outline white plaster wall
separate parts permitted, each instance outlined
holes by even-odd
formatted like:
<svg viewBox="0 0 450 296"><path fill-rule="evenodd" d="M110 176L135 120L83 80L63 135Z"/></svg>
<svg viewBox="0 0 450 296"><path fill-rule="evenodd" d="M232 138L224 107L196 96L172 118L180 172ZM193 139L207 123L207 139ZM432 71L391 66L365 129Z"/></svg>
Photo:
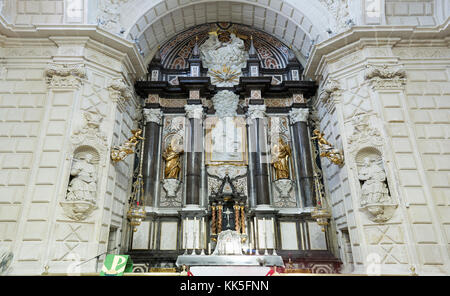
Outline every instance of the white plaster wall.
<svg viewBox="0 0 450 296"><path fill-rule="evenodd" d="M109 145L121 144L131 135L130 130L136 127L136 98L123 102L115 102L107 88L112 79L128 76L125 55L108 56L102 53L98 44L88 38L55 37L29 40L4 37L0 50L2 58L0 79L0 243L14 252L13 274L41 274L45 265L51 266L49 272L95 272L95 260L77 269L74 262L78 263L106 251L110 226L118 227L118 245L123 239L127 199L130 195L133 156L114 166L109 157ZM82 114L88 111L102 115L103 120L100 128L107 138L107 146L99 167L97 209L84 221L75 221L64 215L60 202L64 200L68 185L73 147L71 141L71 134L82 125ZM78 87L51 87L46 82L44 72L49 63L83 63L87 76ZM110 54L118 54L113 49L109 49Z"/></svg>
<svg viewBox="0 0 450 296"><path fill-rule="evenodd" d="M336 112L327 112L331 107L316 100L315 104L318 108L321 128L331 143L344 150L346 165L340 169L325 159L323 164L333 217L337 230L348 226L356 273L376 271L382 274L407 274L413 265L419 274L450 274L449 249L449 204L448 200L449 174L449 126L450 120L449 99L450 83L449 79L450 55L448 41L434 39L435 46L424 48L421 41L377 40L379 46L373 46L369 42L360 41L328 54L324 59L320 70L325 80L334 79L340 84L340 92L333 97ZM351 119L360 114L369 114L374 125L384 138L383 157L391 194L399 204L393 217L385 223L372 223L366 213L359 208L359 184L355 165L347 139L353 132ZM376 87L365 78L366 64L388 64L405 70L407 78L404 86L390 87Z"/></svg>

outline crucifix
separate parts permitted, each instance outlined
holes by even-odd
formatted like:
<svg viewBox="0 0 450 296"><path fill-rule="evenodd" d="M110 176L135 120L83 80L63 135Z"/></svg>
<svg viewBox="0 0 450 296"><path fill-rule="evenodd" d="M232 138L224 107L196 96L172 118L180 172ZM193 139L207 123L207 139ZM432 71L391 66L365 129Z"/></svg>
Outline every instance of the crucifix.
<svg viewBox="0 0 450 296"><path fill-rule="evenodd" d="M233 212L231 212L229 208L227 208L227 209L224 213L227 217L227 226L226 226L227 228L231 227L230 222L230 218L231 214L233 214Z"/></svg>

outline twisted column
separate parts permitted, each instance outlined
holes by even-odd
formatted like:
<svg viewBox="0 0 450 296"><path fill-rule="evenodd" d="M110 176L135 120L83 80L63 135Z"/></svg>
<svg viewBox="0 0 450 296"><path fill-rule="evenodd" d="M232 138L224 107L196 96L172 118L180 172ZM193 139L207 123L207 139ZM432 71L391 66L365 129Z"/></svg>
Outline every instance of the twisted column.
<svg viewBox="0 0 450 296"><path fill-rule="evenodd" d="M235 230L238 232L240 232L240 221L239 216L240 218L239 212L240 208L238 204L236 204L232 207L234 208L235 220Z"/></svg>
<svg viewBox="0 0 450 296"><path fill-rule="evenodd" d="M211 232L212 234L216 234L216 207L214 203L211 207L212 218L211 227Z"/></svg>
<svg viewBox="0 0 450 296"><path fill-rule="evenodd" d="M217 229L217 233L220 233L222 230L222 211L223 207L220 203L217 207L218 214Z"/></svg>
<svg viewBox="0 0 450 296"><path fill-rule="evenodd" d="M245 209L244 205L242 205L240 206L241 214L241 233L244 234L245 234L245 214L244 209Z"/></svg>

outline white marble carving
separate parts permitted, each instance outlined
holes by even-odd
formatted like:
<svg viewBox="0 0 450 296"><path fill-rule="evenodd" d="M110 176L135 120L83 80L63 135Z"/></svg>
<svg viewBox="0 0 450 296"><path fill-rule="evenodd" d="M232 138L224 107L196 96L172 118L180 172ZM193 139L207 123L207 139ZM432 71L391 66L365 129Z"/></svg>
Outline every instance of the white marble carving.
<svg viewBox="0 0 450 296"><path fill-rule="evenodd" d="M231 40L228 42L220 42L218 37L217 32L211 32L209 38L200 47L201 58L204 67L209 69L208 74L211 79L211 84L221 87L231 87L239 83L239 77L243 75L241 69L246 67L248 57L248 53L244 49L244 43L242 39L238 38L235 34L231 33Z"/></svg>
<svg viewBox="0 0 450 296"><path fill-rule="evenodd" d="M97 170L98 156L94 155L95 154L88 150L79 152L74 158L70 173L72 177L71 181L69 183L65 200L61 205L66 215L70 218L79 221L86 219L96 208L97 198Z"/></svg>
<svg viewBox="0 0 450 296"><path fill-rule="evenodd" d="M242 255L242 250L241 235L236 231L228 230L226 230L221 232L218 236L217 243L216 247L212 255Z"/></svg>
<svg viewBox="0 0 450 296"><path fill-rule="evenodd" d="M98 7L99 7L97 19L98 25L103 29L115 34L120 34L122 30L120 19L121 5L129 0L100 0Z"/></svg>
<svg viewBox="0 0 450 296"><path fill-rule="evenodd" d="M111 99L115 102L117 102L121 100L128 100L132 98L132 92L131 90L123 80L124 79L113 79L109 84L107 88L109 90Z"/></svg>
<svg viewBox="0 0 450 296"><path fill-rule="evenodd" d="M239 100L239 96L228 90L222 90L217 93L212 99L213 104L216 112L215 114L220 118L228 117L232 117L237 115L237 111Z"/></svg>
<svg viewBox="0 0 450 296"><path fill-rule="evenodd" d="M265 118L266 114L265 112L266 110L266 106L264 105L249 105L247 114L248 118L253 119L257 119L257 118L261 119Z"/></svg>
<svg viewBox="0 0 450 296"><path fill-rule="evenodd" d="M71 137L72 143L74 146L87 145L92 146L101 151L106 149L107 143L107 138L105 134L100 130L100 126L103 119L103 117L96 113L88 112L83 113L84 124L78 129L74 131Z"/></svg>
<svg viewBox="0 0 450 296"><path fill-rule="evenodd" d="M289 114L291 124L294 124L298 122L307 122L309 114L309 109L305 108L292 108L292 109Z"/></svg>
<svg viewBox="0 0 450 296"><path fill-rule="evenodd" d="M362 183L361 187L360 206L368 210L371 215L371 220L375 222L385 222L391 218L396 207L389 193L386 183L386 174L381 163L381 158L375 158L365 157L362 166L359 170L358 178Z"/></svg>
<svg viewBox="0 0 450 296"><path fill-rule="evenodd" d="M277 207L283 208L288 207L295 207L296 205L295 197L294 197L292 189L293 189L293 181L289 179L279 179L279 180L272 181L276 190L276 191L274 195L274 206Z"/></svg>
<svg viewBox="0 0 450 296"><path fill-rule="evenodd" d="M201 105L185 105L185 107L186 117L190 119L192 118L195 119L202 119L203 117L203 106Z"/></svg>
<svg viewBox="0 0 450 296"><path fill-rule="evenodd" d="M387 65L366 65L365 79L370 81L372 85L375 89L384 89L399 88L403 87L406 83L406 72L398 67L390 67Z"/></svg>
<svg viewBox="0 0 450 296"><path fill-rule="evenodd" d="M84 65L80 64L56 64L54 63L49 65L45 71L45 75L47 83L50 88L78 88L82 84L82 80L86 78L86 74L85 70Z"/></svg>
<svg viewBox="0 0 450 296"><path fill-rule="evenodd" d="M151 122L158 123L156 124L161 125L162 116L162 112L161 109L143 109L143 115L146 123Z"/></svg>
<svg viewBox="0 0 450 296"><path fill-rule="evenodd" d="M223 165L218 166L207 166L208 180L208 195L218 191L219 187L222 183L222 181L227 174L229 176L237 192L242 195L247 195L247 167L243 166Z"/></svg>
<svg viewBox="0 0 450 296"><path fill-rule="evenodd" d="M332 35L338 34L351 28L354 23L350 15L349 0L319 0L327 9L331 14L333 16L335 23L331 24L331 28L330 28Z"/></svg>
<svg viewBox="0 0 450 296"><path fill-rule="evenodd" d="M353 117L352 124L354 128L353 133L349 136L347 141L350 152L356 152L362 148L367 147L378 147L383 145L383 139L378 129L377 129L372 125L370 123L370 117L367 115L362 115Z"/></svg>
<svg viewBox="0 0 450 296"><path fill-rule="evenodd" d="M179 180L175 179L165 179L161 182L163 183L163 188L166 192L166 198L175 198L177 197L177 193L180 187L181 182Z"/></svg>

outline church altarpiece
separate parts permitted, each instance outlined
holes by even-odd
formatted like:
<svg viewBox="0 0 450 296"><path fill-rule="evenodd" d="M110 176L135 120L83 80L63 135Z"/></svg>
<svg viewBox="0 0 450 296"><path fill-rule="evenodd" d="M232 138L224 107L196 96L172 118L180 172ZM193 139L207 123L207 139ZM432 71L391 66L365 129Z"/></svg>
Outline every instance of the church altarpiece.
<svg viewBox="0 0 450 296"><path fill-rule="evenodd" d="M310 111L306 100L316 92L314 83L300 80L301 67L291 50L269 35L244 26L220 23L199 26L189 34L180 34L160 49L149 66L149 76L136 84L137 93L145 99L144 119L146 148L143 154L143 170L146 217L130 239L130 253L140 272L154 268L174 268L177 257L218 254L231 254L220 238L238 236L241 255L279 255L285 263L289 261L297 268L305 268L313 272L338 272L339 260L331 253L327 235L310 215L317 206L316 182L321 187L320 163L315 142L311 140L313 128L308 118Z"/></svg>

